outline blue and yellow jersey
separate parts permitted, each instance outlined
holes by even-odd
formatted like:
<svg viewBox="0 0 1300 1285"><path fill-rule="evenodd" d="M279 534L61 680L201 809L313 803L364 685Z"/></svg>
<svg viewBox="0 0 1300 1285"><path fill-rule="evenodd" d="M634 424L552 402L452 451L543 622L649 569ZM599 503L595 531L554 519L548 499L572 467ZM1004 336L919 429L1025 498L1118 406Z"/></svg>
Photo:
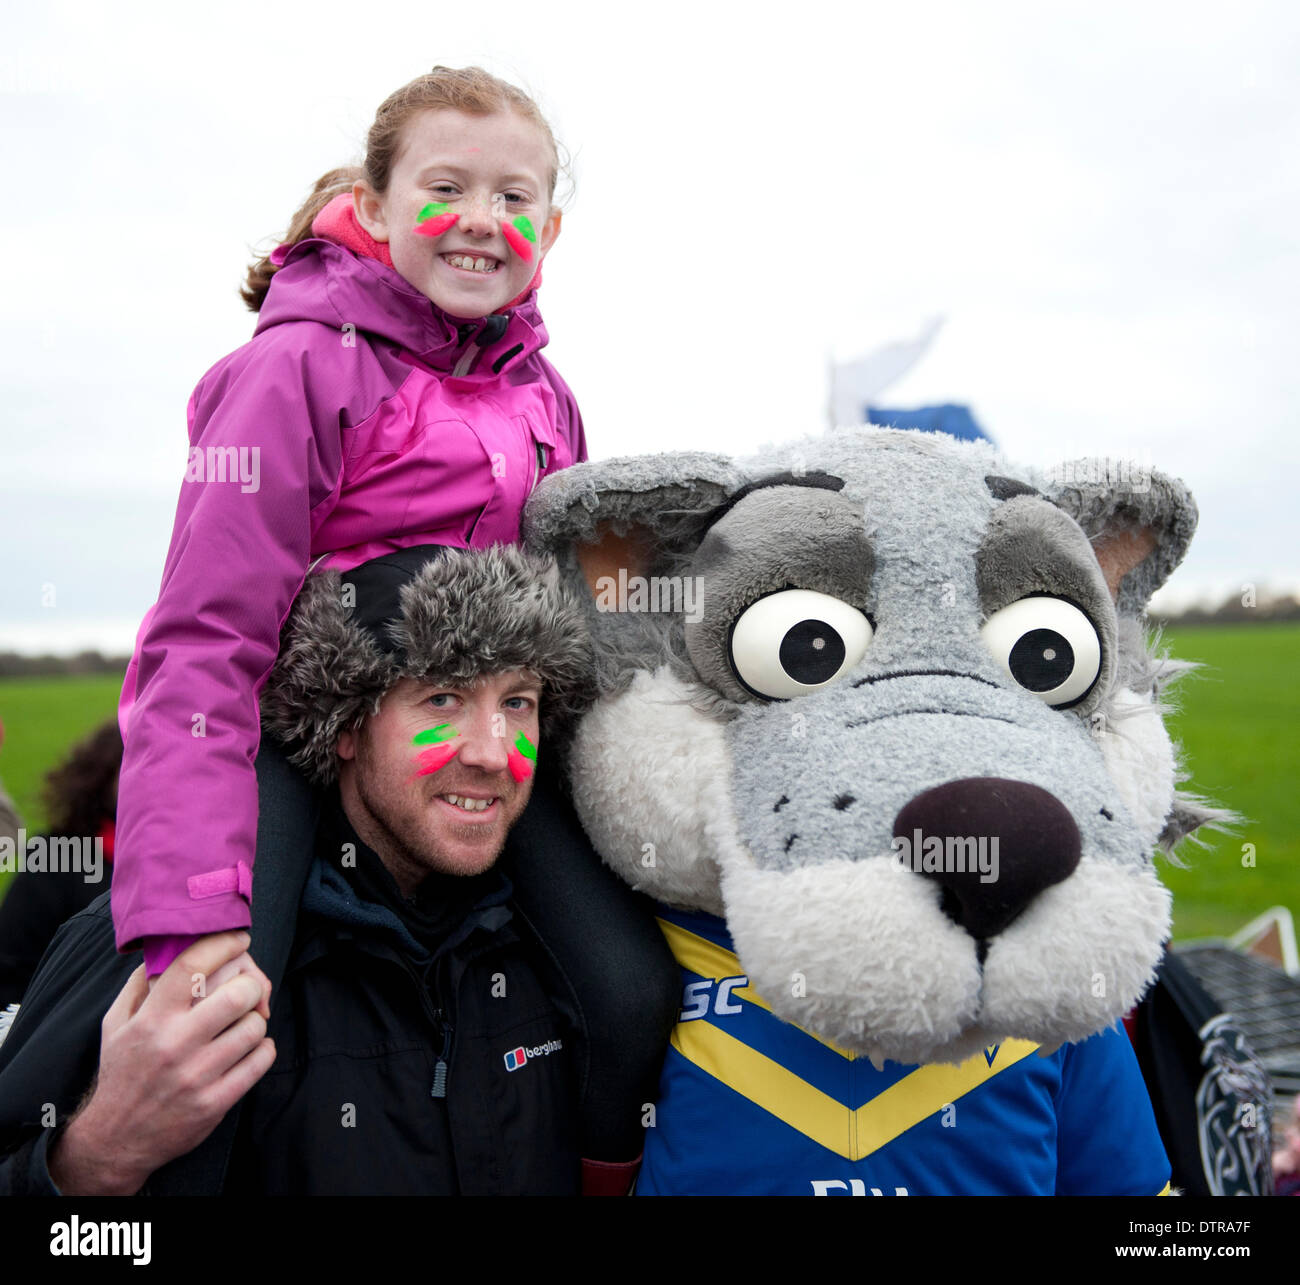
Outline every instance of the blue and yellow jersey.
<svg viewBox="0 0 1300 1285"><path fill-rule="evenodd" d="M775 1017L744 976L722 919L660 908L660 924L684 973L683 1003L663 1071L653 1127L648 1129L637 1194L909 1195L932 1194L1158 1194L1169 1185L1170 1171L1143 1081L1127 1038L1118 1026L1042 1058L1032 1043L1011 1040L987 1049L960 1066L885 1064L883 1070Z"/></svg>

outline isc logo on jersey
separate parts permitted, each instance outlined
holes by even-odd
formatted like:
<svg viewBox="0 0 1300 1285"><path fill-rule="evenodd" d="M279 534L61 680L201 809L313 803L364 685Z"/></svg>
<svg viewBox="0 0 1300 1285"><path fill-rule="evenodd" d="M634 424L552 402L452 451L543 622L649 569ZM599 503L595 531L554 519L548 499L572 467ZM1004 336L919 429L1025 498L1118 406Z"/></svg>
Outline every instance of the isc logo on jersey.
<svg viewBox="0 0 1300 1285"><path fill-rule="evenodd" d="M529 1047L520 1046L504 1054L504 1060L507 1071L512 1072L522 1068L529 1059L548 1055L563 1048L562 1040L554 1039L540 1045Z"/></svg>
<svg viewBox="0 0 1300 1285"><path fill-rule="evenodd" d="M745 975L738 975L719 979L707 979L686 984L683 993L683 1001L678 1020L682 1022L698 1020L713 1014L717 1016L737 1015L744 1011L743 1005L732 1000L732 991L749 986L749 978Z"/></svg>

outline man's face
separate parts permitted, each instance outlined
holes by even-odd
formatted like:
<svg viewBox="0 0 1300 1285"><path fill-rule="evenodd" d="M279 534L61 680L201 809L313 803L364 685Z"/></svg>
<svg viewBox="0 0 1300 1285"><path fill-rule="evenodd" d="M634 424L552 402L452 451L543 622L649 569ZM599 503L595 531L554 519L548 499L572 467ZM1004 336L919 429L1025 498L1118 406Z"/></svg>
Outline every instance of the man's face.
<svg viewBox="0 0 1300 1285"><path fill-rule="evenodd" d="M538 735L540 683L527 671L512 671L483 678L474 688L454 689L405 678L386 694L378 714L365 720L357 732L344 732L339 739L340 788L344 809L359 836L379 854L405 896L410 895L430 872L470 876L490 868L501 852L508 831L521 814L530 796Z"/></svg>
<svg viewBox="0 0 1300 1285"><path fill-rule="evenodd" d="M511 111L479 117L447 109L422 112L407 125L403 147L391 172L387 193L378 197L363 180L353 186L354 207L359 221L374 239L388 243L395 270L451 316L468 319L482 317L499 310L528 287L542 258L558 236L561 215L550 206L550 150L538 126ZM418 215L430 204L446 214L458 216L449 228L434 238L416 233ZM503 225L518 233L521 219L532 235L526 260L509 244Z"/></svg>

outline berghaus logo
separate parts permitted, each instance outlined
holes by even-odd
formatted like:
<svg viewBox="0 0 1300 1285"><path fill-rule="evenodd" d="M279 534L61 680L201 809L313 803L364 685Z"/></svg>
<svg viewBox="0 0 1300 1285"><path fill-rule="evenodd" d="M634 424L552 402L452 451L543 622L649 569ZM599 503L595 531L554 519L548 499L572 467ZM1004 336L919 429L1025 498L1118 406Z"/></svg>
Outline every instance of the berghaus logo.
<svg viewBox="0 0 1300 1285"><path fill-rule="evenodd" d="M528 1060L548 1055L562 1049L563 1045L561 1040L553 1039L539 1045L528 1047L520 1046L513 1049L504 1054L504 1060L507 1071L512 1072L522 1068Z"/></svg>

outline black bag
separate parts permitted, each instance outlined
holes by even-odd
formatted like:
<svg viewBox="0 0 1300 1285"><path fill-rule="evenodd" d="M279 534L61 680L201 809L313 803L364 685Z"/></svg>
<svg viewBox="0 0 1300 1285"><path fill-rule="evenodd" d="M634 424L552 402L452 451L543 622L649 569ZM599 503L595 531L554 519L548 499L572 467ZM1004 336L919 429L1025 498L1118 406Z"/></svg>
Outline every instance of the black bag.
<svg viewBox="0 0 1300 1285"><path fill-rule="evenodd" d="M1271 1083L1268 1074L1229 1013L1225 1013L1178 955L1166 950L1154 984L1135 1011L1134 1046L1172 1169L1172 1185L1187 1195L1272 1195L1274 1190L1271 1160Z"/></svg>

